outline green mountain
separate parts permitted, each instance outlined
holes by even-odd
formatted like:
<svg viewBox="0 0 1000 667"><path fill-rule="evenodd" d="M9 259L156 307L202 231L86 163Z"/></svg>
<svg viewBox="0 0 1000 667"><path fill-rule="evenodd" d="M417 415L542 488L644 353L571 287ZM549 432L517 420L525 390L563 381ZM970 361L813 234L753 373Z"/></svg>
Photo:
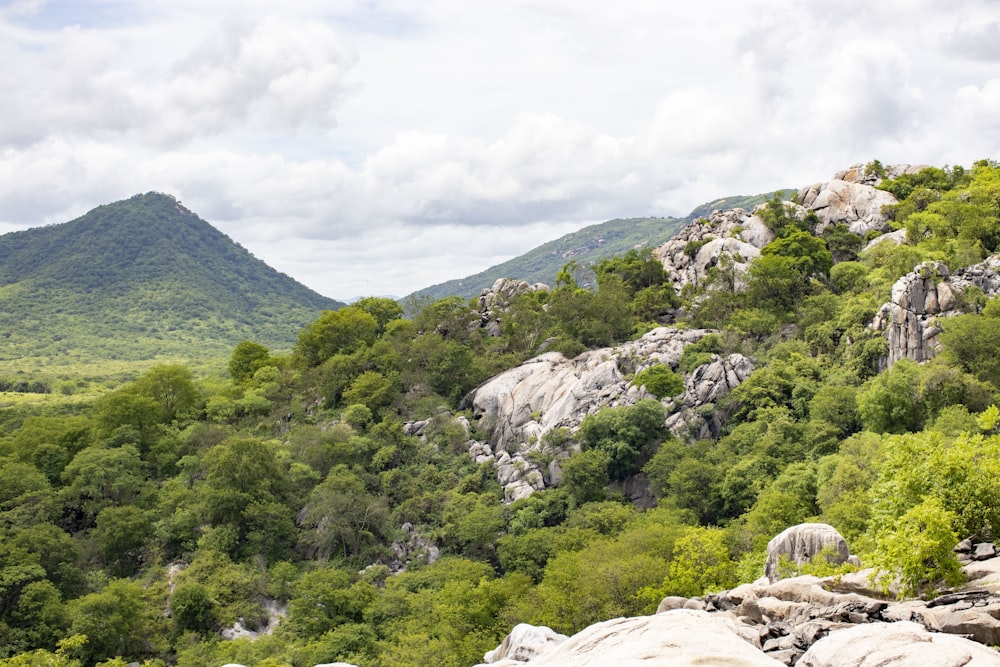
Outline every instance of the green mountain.
<svg viewBox="0 0 1000 667"><path fill-rule="evenodd" d="M552 285L558 272L567 262L574 260L581 265L586 266L640 247L655 247L670 239L685 225L718 209L749 208L771 198L770 194L725 197L699 206L684 218L631 218L617 219L589 226L542 245L524 254L473 275L427 287L408 296L407 301L425 302L456 295L465 298L477 297L483 289L491 286L498 278L513 278ZM786 197L793 191L783 190L778 193Z"/></svg>
<svg viewBox="0 0 1000 667"><path fill-rule="evenodd" d="M241 340L249 339L280 349L289 349L300 329L321 311L343 305L314 292L265 264L168 195L153 192L99 207L71 222L0 235L0 364L32 357L52 366L100 360L207 359L226 354Z"/></svg>

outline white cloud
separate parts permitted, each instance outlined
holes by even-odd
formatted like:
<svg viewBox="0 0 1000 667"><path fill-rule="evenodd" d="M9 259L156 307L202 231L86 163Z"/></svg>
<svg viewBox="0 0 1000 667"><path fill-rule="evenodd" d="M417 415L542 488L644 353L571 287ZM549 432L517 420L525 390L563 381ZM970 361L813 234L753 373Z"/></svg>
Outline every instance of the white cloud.
<svg viewBox="0 0 1000 667"><path fill-rule="evenodd" d="M479 270L587 223L632 215L681 215L706 200L815 182L854 162L871 160L961 164L1000 153L1000 91L990 36L1000 24L1000 9L985 0L961 0L959 11L932 1L806 5L784 1L707 0L696 5L625 0L612 5L594 0L525 0L477 5L451 0L237 2L91 0L74 6L72 20L40 2L22 2L0 11L0 118L0 229L66 220L100 204L152 189L170 192L277 268L332 296L407 292Z"/></svg>

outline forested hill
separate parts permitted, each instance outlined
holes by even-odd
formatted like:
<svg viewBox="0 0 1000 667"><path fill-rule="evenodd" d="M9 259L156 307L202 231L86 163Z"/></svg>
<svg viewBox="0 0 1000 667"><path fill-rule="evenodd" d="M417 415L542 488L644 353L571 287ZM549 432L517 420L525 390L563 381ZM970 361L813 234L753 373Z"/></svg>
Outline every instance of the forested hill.
<svg viewBox="0 0 1000 667"><path fill-rule="evenodd" d="M658 217L616 219L593 225L543 244L524 254L473 275L427 287L406 297L411 301L435 300L449 296L474 298L500 278L514 278L533 283L552 284L561 268L572 259L582 266L594 265L601 260L624 254L631 249L640 247L653 248L672 238L683 226L716 210L727 210L739 207L750 208L767 200L773 192L767 195L729 196L699 206L684 218ZM790 195L791 190L783 190L778 192L782 197Z"/></svg>
<svg viewBox="0 0 1000 667"><path fill-rule="evenodd" d="M264 263L168 195L153 192L99 207L72 222L0 235L0 331L5 339L2 355L7 359L42 356L64 358L80 355L99 358L144 359L165 356L199 357L219 354L249 336L280 348L290 348L298 331L321 311L343 305L310 290Z"/></svg>

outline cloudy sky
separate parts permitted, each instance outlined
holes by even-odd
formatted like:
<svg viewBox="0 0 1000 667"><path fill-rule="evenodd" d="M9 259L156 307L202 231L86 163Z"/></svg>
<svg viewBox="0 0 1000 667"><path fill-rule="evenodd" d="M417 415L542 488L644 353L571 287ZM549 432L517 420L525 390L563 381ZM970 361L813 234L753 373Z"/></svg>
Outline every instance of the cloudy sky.
<svg viewBox="0 0 1000 667"><path fill-rule="evenodd" d="M99 205L151 190L168 192L263 260L327 296L397 295L482 270L584 225L617 217L685 214L697 204L725 195L755 193L827 180L839 169L876 158L885 163L970 164L978 158L1000 159L1000 4L994 0L844 0L820 3L791 0L385 0L0 0L0 232L67 221Z"/></svg>

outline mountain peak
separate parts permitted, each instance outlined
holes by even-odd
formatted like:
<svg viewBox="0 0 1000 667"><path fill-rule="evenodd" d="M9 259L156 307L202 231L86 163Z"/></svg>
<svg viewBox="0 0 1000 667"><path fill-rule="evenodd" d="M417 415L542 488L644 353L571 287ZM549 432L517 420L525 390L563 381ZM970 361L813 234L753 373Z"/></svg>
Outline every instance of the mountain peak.
<svg viewBox="0 0 1000 667"><path fill-rule="evenodd" d="M294 342L297 331L323 311L344 305L318 294L262 262L167 193L149 192L98 207L70 222L0 235L0 324L27 336L25 323L37 322L37 335L66 338L66 330L89 337L143 340L144 354L160 354L166 349L176 349L179 338L221 350L247 338L286 349Z"/></svg>

